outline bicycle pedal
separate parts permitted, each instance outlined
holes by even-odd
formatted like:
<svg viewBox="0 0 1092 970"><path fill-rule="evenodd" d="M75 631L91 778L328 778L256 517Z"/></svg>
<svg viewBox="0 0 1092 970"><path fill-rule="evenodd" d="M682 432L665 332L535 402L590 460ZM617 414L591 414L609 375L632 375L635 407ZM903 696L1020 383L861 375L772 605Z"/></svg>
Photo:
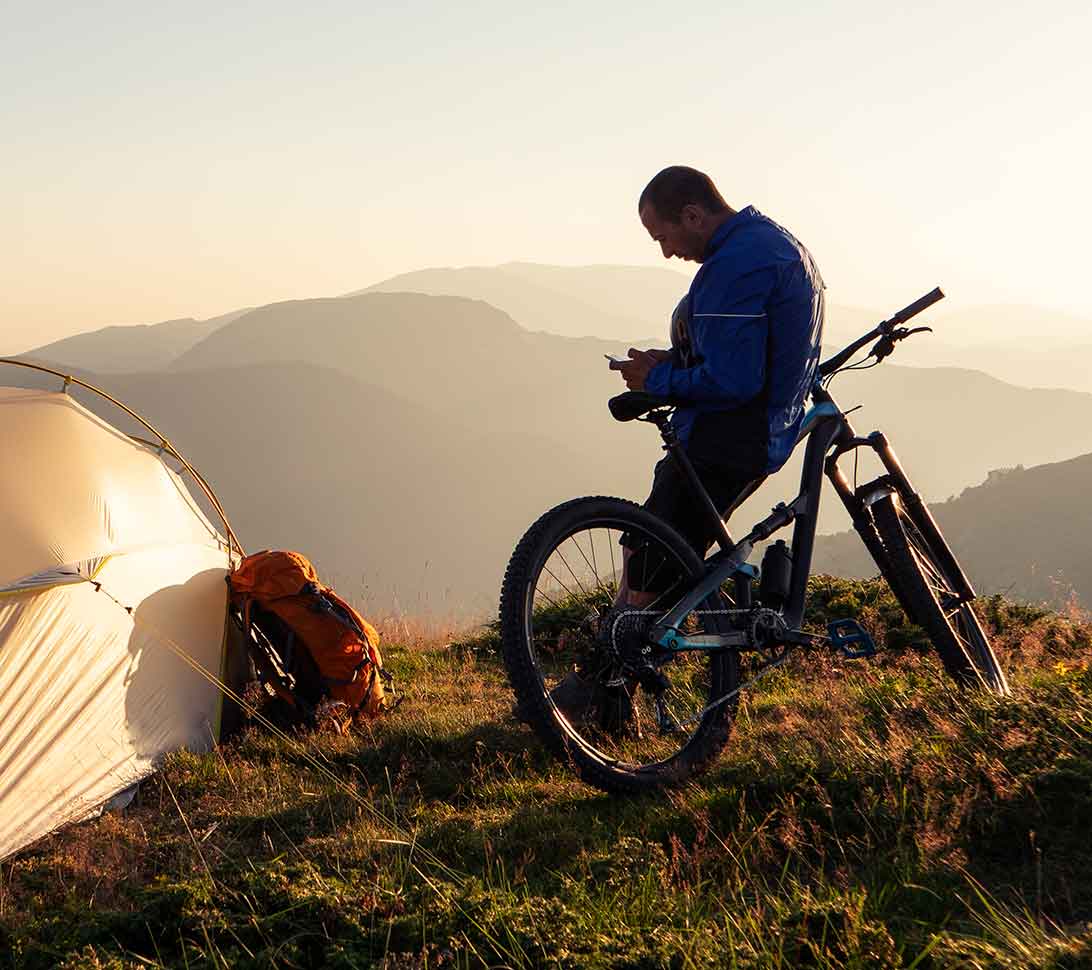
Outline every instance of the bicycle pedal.
<svg viewBox="0 0 1092 970"><path fill-rule="evenodd" d="M827 627L829 639L832 646L839 650L846 659L862 659L874 656L878 651L872 638L856 619L842 619L830 622Z"/></svg>

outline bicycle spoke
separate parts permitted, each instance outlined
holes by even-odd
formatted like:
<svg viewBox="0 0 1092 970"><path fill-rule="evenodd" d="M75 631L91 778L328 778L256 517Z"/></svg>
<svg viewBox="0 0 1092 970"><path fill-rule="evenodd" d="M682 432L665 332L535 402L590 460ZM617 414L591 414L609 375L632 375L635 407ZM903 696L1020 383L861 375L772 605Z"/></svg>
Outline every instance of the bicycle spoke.
<svg viewBox="0 0 1092 970"><path fill-rule="evenodd" d="M571 598L576 599L576 597L568 587L561 581L558 578L547 566L542 567L560 587L565 590L566 594Z"/></svg>
<svg viewBox="0 0 1092 970"><path fill-rule="evenodd" d="M932 561L920 548L916 543L911 543L910 547L915 559L922 568L926 575L926 579L933 588L938 588L942 590L947 590L947 584L942 574L939 573Z"/></svg>
<svg viewBox="0 0 1092 970"><path fill-rule="evenodd" d="M568 541L572 542L580 553L586 564L592 571L592 573L596 580L595 585L597 589L599 585L599 579L598 574L588 557L584 552L574 534L573 536L570 536Z"/></svg>
<svg viewBox="0 0 1092 970"><path fill-rule="evenodd" d="M559 547L559 548L555 550L558 556L562 561L585 597L590 599L590 595L578 578Z"/></svg>
<svg viewBox="0 0 1092 970"><path fill-rule="evenodd" d="M559 583L555 579L554 583L547 584L536 586L535 596L543 598L552 606L557 609L563 608L563 602L566 597L571 597L571 592L563 585ZM545 570L548 574L550 570ZM542 604L532 604L537 606Z"/></svg>
<svg viewBox="0 0 1092 970"><path fill-rule="evenodd" d="M561 609L560 605L547 594L543 591L536 588L536 589L532 597L532 609L535 605L534 601L536 597L541 597L547 601L552 606L556 609Z"/></svg>
<svg viewBox="0 0 1092 970"><path fill-rule="evenodd" d="M955 593L945 576L938 570L923 538L912 521L906 516L900 516L911 554L921 570L923 578L942 608L944 609Z"/></svg>
<svg viewBox="0 0 1092 970"><path fill-rule="evenodd" d="M646 554L642 560L643 569L642 570L642 580L640 590L647 590L650 583L654 580L666 563L665 559L661 558L651 576L647 576L648 557ZM654 601L654 603L663 598L663 593ZM645 608L647 609L652 608L651 604ZM677 580L674 585L678 584Z"/></svg>

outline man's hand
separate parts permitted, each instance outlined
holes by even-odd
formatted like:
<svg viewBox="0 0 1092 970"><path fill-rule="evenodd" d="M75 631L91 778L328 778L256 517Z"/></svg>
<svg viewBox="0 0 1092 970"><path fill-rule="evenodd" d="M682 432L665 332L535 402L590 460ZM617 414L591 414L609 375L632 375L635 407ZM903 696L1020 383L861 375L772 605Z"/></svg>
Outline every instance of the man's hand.
<svg viewBox="0 0 1092 970"><path fill-rule="evenodd" d="M672 355L672 351L656 349L645 351L629 348L628 353L629 361L621 365L618 369L629 390L644 390L646 378L651 369L661 362L670 359Z"/></svg>

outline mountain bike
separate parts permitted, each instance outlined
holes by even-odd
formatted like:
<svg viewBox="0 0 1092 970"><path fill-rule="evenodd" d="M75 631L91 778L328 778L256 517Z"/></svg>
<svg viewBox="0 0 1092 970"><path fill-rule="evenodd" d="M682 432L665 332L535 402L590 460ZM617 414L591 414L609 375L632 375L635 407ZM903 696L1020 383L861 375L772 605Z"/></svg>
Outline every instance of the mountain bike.
<svg viewBox="0 0 1092 970"><path fill-rule="evenodd" d="M790 503L780 503L739 541L733 540L670 425L673 402L644 392L625 392L608 402L613 416L620 421L641 420L658 428L665 450L678 465L717 537L713 553L703 560L673 528L634 502L599 495L571 500L547 512L532 525L515 548L504 577L499 610L503 658L517 702L515 711L556 755L571 762L586 781L607 791L633 792L682 782L706 768L727 743L738 696L801 650L832 650L857 660L877 653L870 635L852 618L833 621L824 634L802 629L821 489L825 477L851 516L852 523L908 618L926 633L948 674L962 685L1006 696L1009 686L973 607L975 591L882 431L860 436L829 393L830 380L841 371L880 364L902 340L932 328L903 325L944 296L939 287L900 311L820 365L796 444L806 444L799 493ZM838 462L859 449L872 449L884 472L863 484L851 486ZM759 545L792 524L791 546L780 540L767 545L760 570L747 562ZM643 593L641 608L616 603L626 557L626 585ZM853 363L854 356L873 340L868 354Z"/></svg>

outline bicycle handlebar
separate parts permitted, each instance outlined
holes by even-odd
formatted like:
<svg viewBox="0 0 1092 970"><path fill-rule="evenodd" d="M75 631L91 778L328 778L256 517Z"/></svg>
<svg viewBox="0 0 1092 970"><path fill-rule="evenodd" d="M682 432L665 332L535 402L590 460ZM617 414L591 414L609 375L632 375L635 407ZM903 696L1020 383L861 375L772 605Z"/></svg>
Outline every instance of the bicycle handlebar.
<svg viewBox="0 0 1092 970"><path fill-rule="evenodd" d="M868 333L859 338L827 361L821 363L818 369L818 375L822 378L830 375L842 367L863 347L871 341L892 333L895 328L944 298L944 292L938 287L902 309Z"/></svg>
<svg viewBox="0 0 1092 970"><path fill-rule="evenodd" d="M919 313L943 299L945 295L940 288L936 287L930 292L912 303L894 315L886 322L896 325L904 323Z"/></svg>

